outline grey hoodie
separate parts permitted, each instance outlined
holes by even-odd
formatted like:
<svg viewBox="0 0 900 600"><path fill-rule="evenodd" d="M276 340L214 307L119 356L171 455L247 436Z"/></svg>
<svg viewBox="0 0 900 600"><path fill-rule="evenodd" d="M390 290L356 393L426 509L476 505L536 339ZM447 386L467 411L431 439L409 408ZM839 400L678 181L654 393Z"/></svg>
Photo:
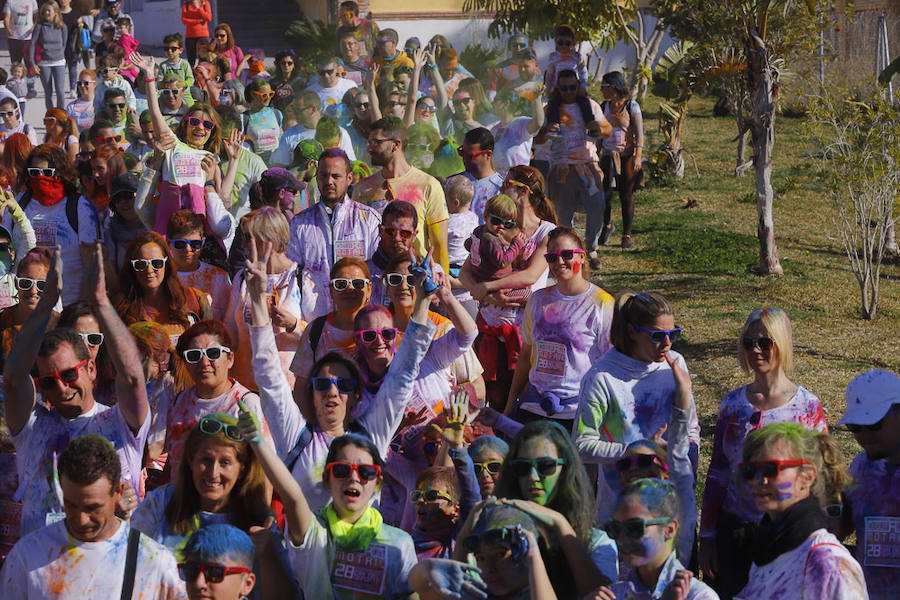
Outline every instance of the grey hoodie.
<svg viewBox="0 0 900 600"><path fill-rule="evenodd" d="M30 56L32 61L35 61L35 51L38 44L43 48L43 51L38 64L46 62L64 61L66 44L68 37L68 30L64 23L61 28L56 28L52 25L46 22L41 22L36 25L32 37L32 43L30 47Z"/></svg>

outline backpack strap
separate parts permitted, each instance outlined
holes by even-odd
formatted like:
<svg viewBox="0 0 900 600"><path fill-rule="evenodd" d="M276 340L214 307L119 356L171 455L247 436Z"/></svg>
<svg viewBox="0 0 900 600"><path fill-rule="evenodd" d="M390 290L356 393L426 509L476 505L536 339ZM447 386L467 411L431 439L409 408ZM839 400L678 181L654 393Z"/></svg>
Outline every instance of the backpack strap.
<svg viewBox="0 0 900 600"><path fill-rule="evenodd" d="M315 360L316 350L322 335L325 324L327 319L327 315L323 315L313 320L309 327L310 333L309 339L314 361Z"/></svg>
<svg viewBox="0 0 900 600"><path fill-rule="evenodd" d="M136 573L137 559L141 531L130 527L128 536L126 557L124 575L121 591L120 600L130 600L132 597Z"/></svg>
<svg viewBox="0 0 900 600"><path fill-rule="evenodd" d="M284 462L288 469L291 473L294 465L302 453L309 445L312 441L313 437L312 431L307 424L301 431L294 446L285 457Z"/></svg>

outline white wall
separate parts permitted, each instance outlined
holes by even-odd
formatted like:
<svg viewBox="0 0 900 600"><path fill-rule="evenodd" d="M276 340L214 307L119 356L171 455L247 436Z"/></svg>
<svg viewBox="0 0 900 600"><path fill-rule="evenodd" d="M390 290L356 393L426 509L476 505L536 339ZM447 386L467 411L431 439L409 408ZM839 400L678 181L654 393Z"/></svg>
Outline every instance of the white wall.
<svg viewBox="0 0 900 600"><path fill-rule="evenodd" d="M181 33L183 37L185 33L185 27L181 20L181 0L124 0L124 9L132 18L135 23L135 30L134 35L143 47L161 47L163 43L163 37L170 33ZM213 16L211 27L217 22L217 0L210 0ZM233 1L245 1L243 0L229 0Z"/></svg>

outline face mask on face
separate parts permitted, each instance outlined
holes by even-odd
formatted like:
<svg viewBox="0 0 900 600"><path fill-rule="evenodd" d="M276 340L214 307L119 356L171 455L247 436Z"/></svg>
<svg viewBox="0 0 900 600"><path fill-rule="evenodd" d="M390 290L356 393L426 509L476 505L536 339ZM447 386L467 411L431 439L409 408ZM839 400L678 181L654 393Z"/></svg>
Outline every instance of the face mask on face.
<svg viewBox="0 0 900 600"><path fill-rule="evenodd" d="M56 204L64 198L65 193L62 181L54 177L49 177L42 175L38 175L29 177L28 185L33 197L44 206L51 206Z"/></svg>

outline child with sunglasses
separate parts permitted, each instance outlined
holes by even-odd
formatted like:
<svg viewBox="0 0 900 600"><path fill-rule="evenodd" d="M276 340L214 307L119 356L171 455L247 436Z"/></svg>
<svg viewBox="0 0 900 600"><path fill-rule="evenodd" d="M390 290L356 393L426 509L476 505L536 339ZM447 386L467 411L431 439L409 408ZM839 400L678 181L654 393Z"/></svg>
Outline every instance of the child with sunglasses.
<svg viewBox="0 0 900 600"><path fill-rule="evenodd" d="M121 57L117 54L110 53L97 58L97 72L100 77L96 89L94 99L95 112L99 113L105 109L104 103L107 90L114 89L120 90L123 94L129 111L135 113L137 108L136 99L131 83L120 74L122 63Z"/></svg>
<svg viewBox="0 0 900 600"><path fill-rule="evenodd" d="M185 46L180 33L172 33L164 36L163 41L163 47L166 58L158 64L156 78L158 87L161 87L163 80L170 75L179 79L185 83L185 100L190 106L194 101L190 93L190 89L194 84L193 71L188 61L181 56Z"/></svg>
<svg viewBox="0 0 900 600"><path fill-rule="evenodd" d="M856 600L869 598L861 565L828 529L823 504L839 496L847 480L840 448L836 440L826 433L812 431L795 422L781 422L751 431L745 441L738 470L743 481L745 493L752 497L757 509L764 513L750 547L751 564L747 585L733 597L738 600L753 600L763 598L784 598ZM890 597L896 596L896 590L890 590Z"/></svg>
<svg viewBox="0 0 900 600"><path fill-rule="evenodd" d="M269 82L261 78L257 78L250 81L244 90L245 98L249 106L247 111L242 116L242 122L244 134L252 142L255 152L268 164L272 153L277 149L282 133L282 112L270 106L274 94Z"/></svg>
<svg viewBox="0 0 900 600"><path fill-rule="evenodd" d="M695 473L699 452L699 424L683 357L671 348L683 330L675 325L674 311L666 299L656 292L626 293L616 299L610 331L611 349L587 371L581 383L573 433L582 460L600 465L597 498L597 515L601 523L609 519L613 503L621 488L621 481L613 462L624 454L629 444L640 439L673 440L672 433L666 434L672 411L681 394L687 394L689 455Z"/></svg>
<svg viewBox="0 0 900 600"><path fill-rule="evenodd" d="M413 542L408 533L385 524L381 514L369 504L381 486L384 463L375 444L367 436L350 433L335 438L329 447L321 480L331 499L322 510L313 510L299 484L271 446L261 438L258 422L247 412L241 415L238 425L283 503L286 521L285 535L294 568L308 598L350 599L359 597L393 599L411 595L406 577L416 561Z"/></svg>
<svg viewBox="0 0 900 600"><path fill-rule="evenodd" d="M250 596L256 582L256 575L252 572L255 550L254 543L246 533L231 525L221 523L208 525L197 530L192 534L185 545L183 562L178 564L179 577L184 581L189 599L214 598L218 600L242 600Z"/></svg>
<svg viewBox="0 0 900 600"><path fill-rule="evenodd" d="M517 205L509 196L498 194L487 201L483 214L485 223L474 229L471 239L470 261L474 280L479 283L498 280L510 275L513 271L513 262L518 258L526 240L519 227ZM501 321L514 325L516 311L512 310ZM529 292L528 288L523 288L518 298Z"/></svg>
<svg viewBox="0 0 900 600"><path fill-rule="evenodd" d="M635 479L626 486L618 500L613 519L607 523L605 527L610 536L616 540L620 558L632 569L627 579L599 589L585 600L624 600L632 598L676 598L680 600L718 600L716 593L704 583L694 578L692 573L676 558L675 543L680 525L680 514L679 501L674 485L670 482L652 478Z"/></svg>
<svg viewBox="0 0 900 600"><path fill-rule="evenodd" d="M795 422L808 429L827 432L828 428L820 400L813 393L789 380L793 365L791 324L786 313L779 308L767 307L752 312L745 321L737 341L739 364L745 373L754 377L752 382L728 393L721 403L716 424L711 460L704 491L701 526L700 567L722 597L730 597L741 589L750 567L750 557L745 535L754 529L762 514L740 484L737 469L744 441L748 433L767 425L780 422Z"/></svg>
<svg viewBox="0 0 900 600"><path fill-rule="evenodd" d="M584 244L573 228L559 227L549 234L548 249L545 258L556 284L534 292L526 304L521 330L522 346L506 405L505 414L523 422L543 417L559 420L566 429L571 429L578 403L579 389L582 377L610 348L609 334L614 301L611 295L590 282Z"/></svg>

